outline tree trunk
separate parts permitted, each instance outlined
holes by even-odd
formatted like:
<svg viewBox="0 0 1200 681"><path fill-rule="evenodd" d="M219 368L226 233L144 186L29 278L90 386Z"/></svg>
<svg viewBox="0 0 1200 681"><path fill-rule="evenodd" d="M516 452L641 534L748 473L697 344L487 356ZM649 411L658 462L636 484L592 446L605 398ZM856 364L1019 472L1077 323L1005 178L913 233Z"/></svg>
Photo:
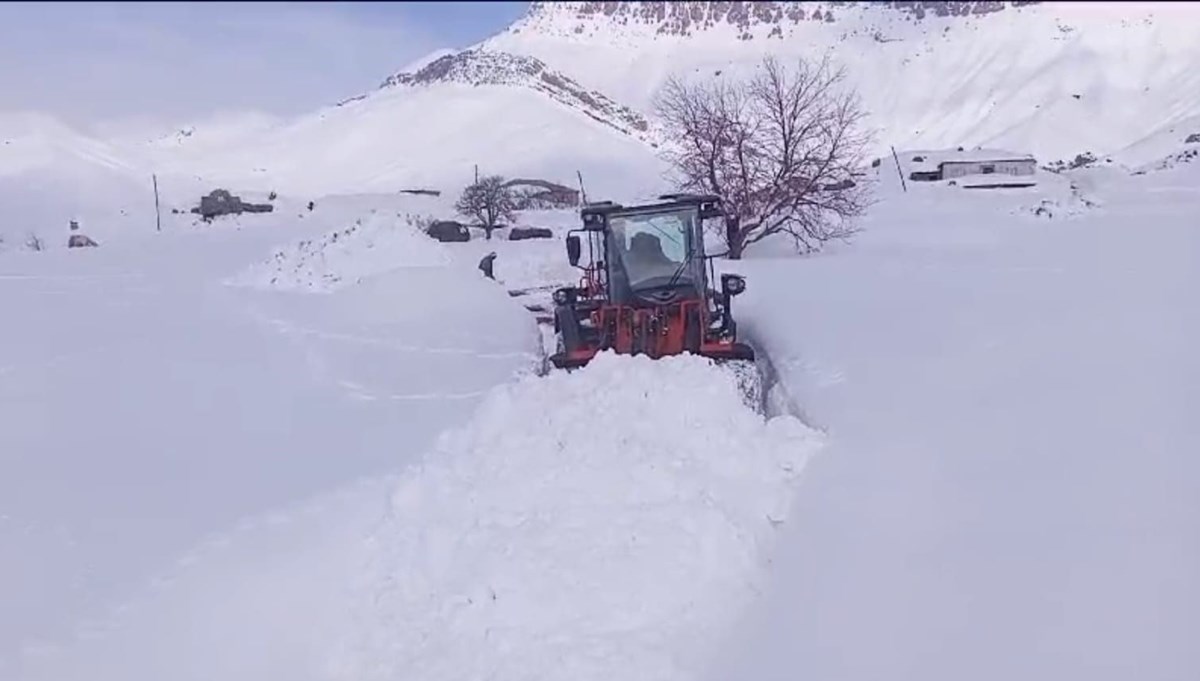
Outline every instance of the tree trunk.
<svg viewBox="0 0 1200 681"><path fill-rule="evenodd" d="M732 260L740 260L743 252L745 236L740 229L740 219L736 216L726 217L726 233L725 238L728 249L727 257Z"/></svg>

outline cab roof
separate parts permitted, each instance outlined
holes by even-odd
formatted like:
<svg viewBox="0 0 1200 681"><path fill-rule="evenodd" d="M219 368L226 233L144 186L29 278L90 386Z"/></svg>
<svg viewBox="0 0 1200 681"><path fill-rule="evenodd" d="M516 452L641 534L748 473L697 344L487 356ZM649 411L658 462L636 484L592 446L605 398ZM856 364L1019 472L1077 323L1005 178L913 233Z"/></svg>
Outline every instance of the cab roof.
<svg viewBox="0 0 1200 681"><path fill-rule="evenodd" d="M706 203L718 210L722 199L714 195L682 194L669 194L660 196L658 202L649 203L626 206L610 201L591 202L585 205L580 211L585 223L589 222L588 216L606 216L616 213L634 213L649 212L697 206L704 207Z"/></svg>

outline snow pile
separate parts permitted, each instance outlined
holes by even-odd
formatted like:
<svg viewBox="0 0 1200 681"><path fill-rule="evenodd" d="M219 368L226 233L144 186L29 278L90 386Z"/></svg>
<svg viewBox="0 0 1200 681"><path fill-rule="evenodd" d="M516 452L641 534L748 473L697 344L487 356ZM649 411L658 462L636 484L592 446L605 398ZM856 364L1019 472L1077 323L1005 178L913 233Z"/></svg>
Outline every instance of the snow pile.
<svg viewBox="0 0 1200 681"><path fill-rule="evenodd" d="M496 279L510 289L522 289L550 284L576 282L580 277L580 271L569 264L565 248L565 236L567 231L578 228L580 224L579 209L520 211L513 226L525 228L545 228L551 230L553 238L512 241L508 239L509 229L498 230L491 241L477 237L482 233L472 229L472 241L453 245L453 253L476 262L490 251L498 254L494 264Z"/></svg>
<svg viewBox="0 0 1200 681"><path fill-rule="evenodd" d="M354 225L328 234L318 240L304 240L275 252L269 260L252 266L242 273L227 280L230 285L305 291L328 292L398 268L439 267L448 265L451 259L442 245L421 232L418 221L410 215L405 218L374 212L368 218L356 220Z"/></svg>
<svg viewBox="0 0 1200 681"><path fill-rule="evenodd" d="M733 616L755 594L766 544L786 514L794 480L818 444L814 434L792 416L764 420L744 406L733 375L701 358L679 357L656 361L604 354L583 371L527 379L492 392L468 428L448 434L394 494L391 515L371 540L372 554L361 589L358 633L345 641L333 677L350 679L417 678L429 681L476 678L667 679L694 677Z"/></svg>
<svg viewBox="0 0 1200 681"><path fill-rule="evenodd" d="M1100 202L1095 198L1089 195L1076 182L1071 182L1069 186L1069 194L1060 194L1051 198L1042 198L1035 206L1023 206L1020 212L1027 212L1038 218L1051 219L1074 219L1085 215L1090 211L1101 206Z"/></svg>

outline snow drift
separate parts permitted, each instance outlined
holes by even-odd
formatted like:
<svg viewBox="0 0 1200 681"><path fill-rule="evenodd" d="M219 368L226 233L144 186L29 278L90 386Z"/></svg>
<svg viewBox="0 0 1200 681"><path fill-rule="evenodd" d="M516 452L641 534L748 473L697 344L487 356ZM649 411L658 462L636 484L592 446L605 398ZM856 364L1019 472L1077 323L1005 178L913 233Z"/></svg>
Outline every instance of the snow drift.
<svg viewBox="0 0 1200 681"><path fill-rule="evenodd" d="M765 421L744 405L734 377L706 360L684 356L657 361L603 354L583 371L527 379L492 392L467 428L448 434L394 493L390 516L371 539L369 561L360 581L356 634L345 641L332 677L351 679L419 678L429 681L471 678L672 679L694 678L736 611L754 595L775 524L785 520L794 480L817 445L815 435L792 416Z"/></svg>
<svg viewBox="0 0 1200 681"><path fill-rule="evenodd" d="M421 232L417 219L374 212L364 220L360 219L346 228L331 232L318 239L306 239L275 251L267 261L256 264L226 282L230 284L284 290L305 290L317 292L329 292L351 284L360 283L366 278L403 267L441 267L449 265L450 257L442 245Z"/></svg>

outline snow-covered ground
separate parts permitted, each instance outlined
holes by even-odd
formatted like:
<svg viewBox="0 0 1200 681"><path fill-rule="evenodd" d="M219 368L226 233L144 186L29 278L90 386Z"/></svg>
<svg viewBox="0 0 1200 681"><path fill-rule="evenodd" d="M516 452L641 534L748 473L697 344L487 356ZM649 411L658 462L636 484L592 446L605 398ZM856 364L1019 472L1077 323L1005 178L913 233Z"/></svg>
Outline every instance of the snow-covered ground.
<svg viewBox="0 0 1200 681"><path fill-rule="evenodd" d="M1195 636L1200 624L1200 422L1193 412L1200 399L1200 308L1194 302L1200 286L1200 167L1089 183L1104 205L1071 220L1032 218L1009 205L1036 203L1035 193L971 195L948 188L886 196L853 246L803 261L758 258L738 265L749 278L741 309L743 323L771 348L775 363L812 422L829 432L829 445L809 468L769 586L723 661L707 678L936 679L1082 678L1181 681L1200 675Z"/></svg>
<svg viewBox="0 0 1200 681"><path fill-rule="evenodd" d="M695 678L753 596L806 461L821 443L817 435L787 413L767 420L748 406L734 376L699 359L602 358L586 371L538 378L540 340L532 317L506 289L571 278L560 239L511 242L502 238L441 245L417 231L429 204L384 197L322 200L315 212L285 210L198 225L182 219L161 236L120 240L93 250L9 253L0 260L0 288L14 333L4 336L2 459L4 617L0 621L0 671L20 679L363 679L420 669L424 678L457 679L470 672L511 678L571 672L578 678ZM573 223L572 211L524 213L520 223L562 230ZM498 252L496 283L483 278L474 265L490 249Z"/></svg>
<svg viewBox="0 0 1200 681"><path fill-rule="evenodd" d="M104 621L112 608L137 595L154 575L166 574L207 538L216 540L246 519L287 507L354 480L396 469L423 452L440 430L461 421L486 390L538 365L539 338L523 308L469 267L431 266L425 255L411 268L394 249L391 269L377 269L359 285L324 297L227 286L222 281L269 256L274 245L350 226L368 210L331 204L303 220L285 213L243 217L240 229L219 220L207 230L181 231L78 251L15 252L0 255L0 304L5 332L0 336L0 567L0 678L11 678L12 669Z"/></svg>

